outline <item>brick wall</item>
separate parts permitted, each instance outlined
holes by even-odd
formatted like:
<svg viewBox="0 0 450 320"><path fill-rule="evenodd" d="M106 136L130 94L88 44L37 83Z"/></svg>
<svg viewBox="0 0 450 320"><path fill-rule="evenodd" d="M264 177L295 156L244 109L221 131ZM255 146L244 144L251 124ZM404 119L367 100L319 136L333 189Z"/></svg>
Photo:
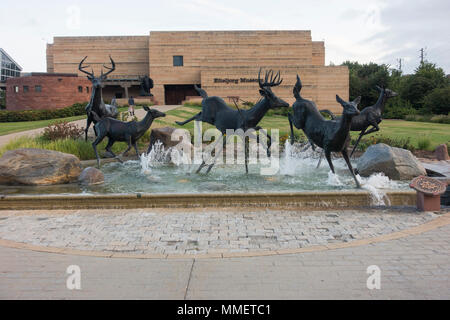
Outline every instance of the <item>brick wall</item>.
<svg viewBox="0 0 450 320"><path fill-rule="evenodd" d="M238 96L248 100L255 100L259 98L257 84L217 85L210 81L214 77L257 77L259 67L270 68L282 71L284 79L283 85L273 90L289 102L293 101L292 90L297 72L301 75L304 83L304 96L314 100L319 107L325 107L341 113L340 108L335 101L335 95L339 94L344 99L348 99L349 83L347 67L325 67L325 44L321 41L312 41L311 31L178 31L176 32L151 32L149 36L117 37L55 37L54 44L47 46L47 67L49 72L77 72L78 62L88 54L87 64L93 67L95 72L100 72L102 64L108 63L108 55L111 54L117 64L117 69L112 75L134 75L149 74L155 82L152 92L159 103L165 104L164 85L199 84L208 89L210 95L217 95L223 98L230 96ZM173 67L173 58L176 54L183 56L184 63L183 67Z"/></svg>
<svg viewBox="0 0 450 320"><path fill-rule="evenodd" d="M321 67L313 66L305 67L277 68L277 66L268 66L268 68L273 68L276 73L279 69L284 82L279 86L272 89L275 94L291 104L296 100L293 96L293 87L296 82L296 76L298 73L302 80L303 86L302 95L304 98L313 100L319 108L326 108L339 113L343 112L340 106L336 101L336 94L338 94L344 99L348 99L349 95L348 86L349 77L347 68L339 66L335 67ZM250 83L241 81L241 78L254 79L258 77L258 68L241 68L237 69L217 68L205 70L201 72L202 86L207 92L209 96L220 96L225 99L229 96L238 96L243 100L255 102L261 98L259 91L259 86L257 82ZM237 80L238 83L232 82L228 83L219 83L215 82L215 78Z"/></svg>
<svg viewBox="0 0 450 320"><path fill-rule="evenodd" d="M26 77L14 78L7 80L6 102L7 110L51 109L62 108L66 107L78 102L85 102L89 101L91 94L91 83L87 79L79 77L57 76L30 76ZM35 86L41 86L42 92L35 92ZM14 92L16 85L19 89L19 93ZM28 92L24 92L24 86L28 86ZM82 86L82 92L79 92L78 87ZM86 91L88 86L89 92Z"/></svg>
<svg viewBox="0 0 450 320"><path fill-rule="evenodd" d="M93 69L96 75L100 75L103 64L110 65L109 54L116 63L116 71L110 75L113 77L119 75L144 75L148 74L149 64L149 51L148 46L149 40L149 36L120 36L114 37L54 37L54 43L47 46L47 71L59 73L77 73L83 75L78 70L78 65L83 58L87 55L86 65L90 65Z"/></svg>

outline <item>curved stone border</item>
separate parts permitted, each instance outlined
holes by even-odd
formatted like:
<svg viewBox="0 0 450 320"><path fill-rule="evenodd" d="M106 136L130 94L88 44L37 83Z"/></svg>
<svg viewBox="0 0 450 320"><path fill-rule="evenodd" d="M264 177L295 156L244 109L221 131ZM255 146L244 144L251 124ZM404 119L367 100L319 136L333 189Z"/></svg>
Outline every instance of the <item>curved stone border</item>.
<svg viewBox="0 0 450 320"><path fill-rule="evenodd" d="M302 192L268 193L213 194L129 194L93 195L55 195L33 196L18 196L0 195L0 210L68 210L91 209L130 209L153 208L190 208L223 207L294 207L298 209L317 209L368 207L372 205L371 194L367 191L335 191L331 192ZM391 206L416 206L416 191L387 190L386 194Z"/></svg>
<svg viewBox="0 0 450 320"><path fill-rule="evenodd" d="M357 240L345 243L323 245L294 249L282 249L274 251L235 253L193 255L185 254L175 254L171 255L157 254L136 254L110 253L94 251L87 251L62 248L39 246L0 239L0 246L17 249L22 249L40 252L81 256L85 256L109 258L142 259L209 259L232 258L257 257L305 253L354 247L375 243L398 239L423 233L450 224L450 212L431 221L415 227L405 230L372 238Z"/></svg>

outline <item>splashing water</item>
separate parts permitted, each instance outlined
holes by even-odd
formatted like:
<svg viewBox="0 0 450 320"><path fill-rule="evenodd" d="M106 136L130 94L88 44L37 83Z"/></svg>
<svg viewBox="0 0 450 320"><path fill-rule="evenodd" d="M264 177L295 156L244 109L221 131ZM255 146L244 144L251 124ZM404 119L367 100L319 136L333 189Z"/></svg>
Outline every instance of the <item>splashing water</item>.
<svg viewBox="0 0 450 320"><path fill-rule="evenodd" d="M157 141L153 146L152 151L148 154L142 154L140 158L141 162L141 173L148 175L152 173L152 168L157 167L163 166L169 164L173 164L176 166L180 166L184 164L190 164L191 160L188 154L186 154L181 150L180 150L175 147L166 149L161 141Z"/></svg>
<svg viewBox="0 0 450 320"><path fill-rule="evenodd" d="M294 143L292 146L289 141L286 141L285 147L280 164L280 175L295 176L310 173L312 169L319 175L324 169L327 170L327 174L325 183L330 186L335 187L344 187L347 185L355 184L350 174L345 174L349 170L343 159L333 159L336 168L346 175L335 174L329 170L327 162L323 157L321 165L318 169L317 166L318 162L322 154L322 149L317 147L315 152L310 148L308 148L308 144L302 144ZM382 173L372 174L369 178L363 178L358 175L356 177L363 188L370 192L373 205L390 205L390 201L384 190L401 188L402 184L391 180Z"/></svg>
<svg viewBox="0 0 450 320"><path fill-rule="evenodd" d="M383 190L392 189L396 189L400 187L399 183L391 180L386 176L382 173L372 174L368 179L362 179L362 187L370 192L372 199L373 205L390 205L390 201L386 194Z"/></svg>
<svg viewBox="0 0 450 320"><path fill-rule="evenodd" d="M337 175L331 171L329 171L328 175L327 184L333 186L344 186L344 185Z"/></svg>

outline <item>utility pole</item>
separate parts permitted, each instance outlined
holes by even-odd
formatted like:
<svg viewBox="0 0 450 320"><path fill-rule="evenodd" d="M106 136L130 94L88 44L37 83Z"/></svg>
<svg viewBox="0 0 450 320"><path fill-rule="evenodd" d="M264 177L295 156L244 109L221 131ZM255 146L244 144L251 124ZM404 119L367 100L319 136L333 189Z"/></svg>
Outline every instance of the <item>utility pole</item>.
<svg viewBox="0 0 450 320"><path fill-rule="evenodd" d="M398 58L400 59L397 59L398 65L398 69L401 73L402 69L402 58Z"/></svg>
<svg viewBox="0 0 450 320"><path fill-rule="evenodd" d="M424 63L426 54L426 48L422 48L418 51L420 51L420 56L421 66Z"/></svg>

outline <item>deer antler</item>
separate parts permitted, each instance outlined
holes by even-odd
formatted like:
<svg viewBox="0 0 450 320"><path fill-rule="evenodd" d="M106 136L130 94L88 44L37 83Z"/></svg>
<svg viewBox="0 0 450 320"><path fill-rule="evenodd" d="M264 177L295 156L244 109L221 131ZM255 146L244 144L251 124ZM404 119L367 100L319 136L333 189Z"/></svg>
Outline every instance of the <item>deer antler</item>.
<svg viewBox="0 0 450 320"><path fill-rule="evenodd" d="M83 73L87 74L89 79L92 78L94 78L94 74L93 69L91 73L84 70L85 69L91 66L82 66L84 62L87 58L87 56L80 62L79 67L78 69Z"/></svg>
<svg viewBox="0 0 450 320"><path fill-rule="evenodd" d="M102 72L101 76L104 80L107 76L108 75L114 71L115 71L115 63L113 59L112 59L110 55L109 57L111 62L111 67L109 67L105 65L103 65L104 68L108 70L104 75L103 73L103 69L102 67Z"/></svg>
<svg viewBox="0 0 450 320"><path fill-rule="evenodd" d="M272 87L279 86L283 81L283 79L281 79L280 70L275 76L274 78L273 74L273 70L271 70L267 71L265 75L265 80L263 84L261 81L261 69L260 67L258 78L259 85L261 88L262 89L265 87Z"/></svg>

